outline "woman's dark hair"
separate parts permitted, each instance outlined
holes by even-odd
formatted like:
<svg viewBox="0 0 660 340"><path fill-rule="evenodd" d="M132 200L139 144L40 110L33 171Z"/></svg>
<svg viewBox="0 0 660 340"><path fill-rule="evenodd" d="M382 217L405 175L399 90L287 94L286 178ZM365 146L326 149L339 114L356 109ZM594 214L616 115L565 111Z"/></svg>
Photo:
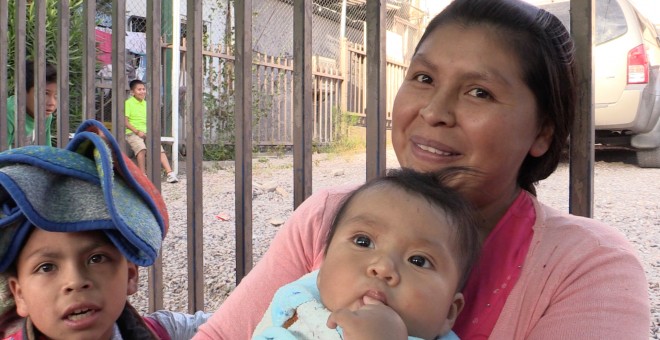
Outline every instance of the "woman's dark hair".
<svg viewBox="0 0 660 340"><path fill-rule="evenodd" d="M26 92L29 92L34 86L34 71L35 73L34 62L31 60L26 60L25 65L25 80ZM46 79L46 84L52 84L57 82L57 71L55 67L50 63L46 63L45 67Z"/></svg>
<svg viewBox="0 0 660 340"><path fill-rule="evenodd" d="M465 199L455 190L449 187L449 183L458 176L465 175L476 175L475 171L464 168L455 167L441 170L437 172L419 172L409 169L389 170L387 175L372 180L355 190L345 197L336 214L327 236L325 252L327 251L334 235L346 212L356 196L365 191L377 187L391 186L401 189L410 194L421 197L446 214L449 223L453 230L454 259L461 274L458 289L461 290L465 283L471 268L478 255L480 248L478 233L477 213L469 201Z"/></svg>
<svg viewBox="0 0 660 340"><path fill-rule="evenodd" d="M496 34L500 34L500 41L509 45L510 50L517 55L524 81L535 96L541 126L548 125L554 128L551 144L547 152L540 157L527 156L518 172L518 184L535 195L534 183L546 178L555 171L568 140L576 110L577 88L574 54L574 45L569 33L558 18L546 11L519 0L455 0L433 19L427 27L417 46L417 50L431 33L443 25L456 24L466 27L485 26L492 29Z"/></svg>

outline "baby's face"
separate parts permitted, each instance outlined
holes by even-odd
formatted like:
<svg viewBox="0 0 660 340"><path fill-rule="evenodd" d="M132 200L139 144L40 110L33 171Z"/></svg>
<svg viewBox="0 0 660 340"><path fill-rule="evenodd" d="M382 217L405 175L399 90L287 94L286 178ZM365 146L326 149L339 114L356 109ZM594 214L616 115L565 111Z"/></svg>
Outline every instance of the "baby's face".
<svg viewBox="0 0 660 340"><path fill-rule="evenodd" d="M462 295L456 292L460 274L454 259L453 235L445 215L440 209L432 206L424 199L391 186L380 186L366 190L354 198L341 221L329 245L325 260L319 272L318 283L322 301L331 312L343 308L354 311L363 306L365 296L377 299L397 312L406 324L409 335L429 339L445 334L450 330L463 303Z"/></svg>
<svg viewBox="0 0 660 340"><path fill-rule="evenodd" d="M18 315L25 317L29 316L35 327L50 339L110 339L113 326L124 308L128 296L137 290L137 267L129 262L101 231L81 232L49 232L36 228L32 232L17 259L17 276L9 278L9 285L16 301Z"/></svg>

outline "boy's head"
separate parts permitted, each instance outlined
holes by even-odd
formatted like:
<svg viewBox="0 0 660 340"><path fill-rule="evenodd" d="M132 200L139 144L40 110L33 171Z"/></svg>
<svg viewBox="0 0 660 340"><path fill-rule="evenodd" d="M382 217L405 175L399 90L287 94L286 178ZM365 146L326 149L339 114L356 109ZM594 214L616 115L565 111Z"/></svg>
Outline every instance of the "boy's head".
<svg viewBox="0 0 660 340"><path fill-rule="evenodd" d="M114 324L125 307L127 296L137 292L138 267L127 260L102 231L66 232L50 232L34 227L15 262L15 273L9 275L8 282L16 303L16 311L22 317L28 317L41 333L52 339L111 339Z"/></svg>
<svg viewBox="0 0 660 340"><path fill-rule="evenodd" d="M57 108L57 70L52 64L46 63L45 67L46 79L46 88L44 93L45 101L45 110L46 116L53 114ZM34 117L34 111L35 107L34 103L35 99L34 95L35 91L34 77L35 71L34 62L31 60L27 60L25 65L26 103L26 111L29 116Z"/></svg>
<svg viewBox="0 0 660 340"><path fill-rule="evenodd" d="M137 287L137 265L150 266L157 256L167 229L167 213L162 198L156 189L134 164L123 155L113 137L98 121L86 121L78 130L66 150L42 146L31 146L14 149L0 153L0 205L4 206L0 214L0 271L6 279L16 304L16 311L20 316L29 318L36 328L50 338L65 338L82 337L86 334L100 335L109 332L125 306L127 296L134 293Z"/></svg>
<svg viewBox="0 0 660 340"><path fill-rule="evenodd" d="M468 203L455 191L447 187L447 182L460 173L455 170L424 174L404 169L391 172L362 186L348 196L338 211L328 236L325 257L318 276L318 282L322 303L332 311L342 308L356 310L363 305L365 297L378 300L392 308L400 315L407 327L409 335L429 339L448 333L464 303L461 290L472 262L477 255L479 244L474 212Z"/></svg>
<svg viewBox="0 0 660 340"><path fill-rule="evenodd" d="M146 96L146 87L144 82L138 79L133 79L129 84L131 95L137 99L138 101L142 101L145 100Z"/></svg>

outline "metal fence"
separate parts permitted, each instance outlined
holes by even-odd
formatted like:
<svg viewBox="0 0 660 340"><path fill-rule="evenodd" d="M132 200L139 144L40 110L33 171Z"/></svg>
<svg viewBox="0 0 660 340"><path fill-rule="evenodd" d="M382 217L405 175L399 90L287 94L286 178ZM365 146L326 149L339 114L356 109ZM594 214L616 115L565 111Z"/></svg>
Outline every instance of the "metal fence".
<svg viewBox="0 0 660 340"><path fill-rule="evenodd" d="M123 139L123 102L128 96L128 82L133 79L147 80L150 139L148 144L152 149L163 141L174 144L173 154L177 154L176 139L187 144L188 220L189 309L203 309L203 265L200 259L202 246L201 203L201 150L204 143L238 143L235 128L238 99L246 94L236 87L240 76L235 32L246 19L235 12L245 13L245 9L230 7L227 0L182 3L180 9L167 8L162 1L119 1L45 0L29 3L0 0L0 46L12 41L12 53L0 53L0 60L10 65L9 72L0 73L0 119L5 120L7 96L14 92L4 79L21 86L24 76L21 68L12 68L34 58L40 75L47 61L58 65L59 103L55 129L58 145L65 146L70 134L82 119L92 118L105 122L119 140ZM321 144L333 142L338 132L338 118L344 111L364 115L366 108L367 56L364 47L367 42L365 1L351 1L344 16L352 18L344 23L337 14L339 1L321 1L303 4L311 7L314 15L311 21L315 35L308 46L311 57L309 70L296 71L293 42L297 34L294 30L294 17L302 18L292 1L256 0L249 12L252 31L250 74L252 102L250 106L252 128L246 129L256 145L283 145L297 147L296 119L311 119L312 142ZM149 290L150 310L163 307L162 265L159 261L149 272ZM297 106L296 83L308 76L310 80L311 107ZM236 213L246 214L244 220L237 216L237 237L248 237L243 231L251 229L251 212ZM159 159L149 156L149 177L160 187ZM249 186L236 194L243 208L249 208ZM349 104L348 84L359 90L360 104ZM24 120L25 97L19 92L18 125ZM237 161L249 167L250 147L237 156ZM164 11L178 17L180 22L147 15ZM239 250L237 245L237 257L251 257L250 249ZM237 178L237 187L251 183L250 177ZM298 205L310 192L304 189L293 204ZM43 134L44 120L37 116L37 132ZM45 41L56 53L45 55ZM347 60L360 59L360 64L349 67ZM179 63L179 75L172 74L173 64ZM6 28L25 33L8 36ZM310 172L309 165L304 165L298 173ZM237 267L250 268L250 263L238 263ZM310 150L294 154L297 160ZM45 85L37 82L36 92ZM2 142L0 149L11 147ZM20 139L14 146L25 145ZM25 50L15 46L29 46ZM246 272L239 272L238 279Z"/></svg>
<svg viewBox="0 0 660 340"><path fill-rule="evenodd" d="M66 145L68 134L82 118L110 119L109 125L118 140L124 139L123 105L129 79L140 75L125 64L137 64L125 51L137 41L144 41L144 55L138 53L148 84L149 150L156 150L165 137L172 135L175 150L178 136L186 143L188 286L188 309L194 311L204 307L202 195L202 147L206 139L236 138L236 268L239 281L251 267L251 226L252 141L272 143L291 143L294 156L294 208L311 193L311 130L316 141L331 141L335 131L335 112L353 112L364 117L367 130L367 178L372 178L384 172L384 129L394 93L402 78L415 41L421 32L419 14L410 1L362 0L255 0L251 2L182 0L181 8L171 8L166 1L123 1L44 0L32 1L0 1L0 46L14 46L0 49L0 66L0 122L6 122L8 94L25 85L25 71L19 66L32 57L36 62L35 93L41 93L45 87L44 73L46 60L57 64L59 103L55 128L58 146ZM571 199L581 210L571 212L591 215L593 154L576 147L571 149L572 160L583 161L571 175L572 191ZM102 49L97 39L97 23L108 24L112 27L110 50L111 68L100 75L97 60ZM162 262L150 267L149 296L151 310L163 308ZM594 146L589 125L579 125L571 135L580 142L572 145ZM148 152L149 177L160 189L160 167L157 152ZM17 92L17 127L25 122L26 93ZM37 143L45 143L44 116L36 117ZM384 66L385 45L395 45L400 54ZM6 131L3 126L0 130L0 150L7 149ZM209 119L212 108L232 118ZM165 20L160 16L145 13L183 13ZM588 34L579 36L578 45L589 46ZM22 129L17 129L17 146L24 145ZM589 65L591 55L579 55L580 63ZM571 0L584 8L590 11L589 1ZM144 33L144 38L128 38L127 32ZM43 112L44 102L37 99L36 112ZM254 92L264 96L267 100L254 100ZM313 37L304 35L311 29L313 25ZM138 18L143 7L145 20ZM99 19L97 5L104 15ZM388 39L385 29L393 32Z"/></svg>

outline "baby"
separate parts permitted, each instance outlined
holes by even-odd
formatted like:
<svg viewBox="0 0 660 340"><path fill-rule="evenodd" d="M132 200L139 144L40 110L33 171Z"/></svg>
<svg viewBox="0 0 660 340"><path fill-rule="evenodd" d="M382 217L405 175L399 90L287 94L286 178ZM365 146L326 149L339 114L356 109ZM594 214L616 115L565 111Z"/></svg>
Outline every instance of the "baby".
<svg viewBox="0 0 660 340"><path fill-rule="evenodd" d="M349 194L339 208L327 238L324 262L319 269L279 289L260 324L256 328L253 339L309 339L380 338L393 335L394 330L413 339L457 339L451 329L464 304L464 298L460 292L479 248L475 214L468 203L456 192L447 186L455 176L474 175L464 169L449 169L439 173L420 173L403 168L371 181Z"/></svg>
<svg viewBox="0 0 660 340"><path fill-rule="evenodd" d="M136 166L121 153L114 138L98 121L86 121L78 130L66 150L44 146L31 146L13 149L0 154L0 267L2 288L11 292L1 297L4 310L0 310L0 335L9 339L155 339L190 338L209 315L199 312L194 315L166 312L158 312L143 319L126 299L136 292L138 285L138 266L151 266L157 256L168 228L168 216L162 196Z"/></svg>

